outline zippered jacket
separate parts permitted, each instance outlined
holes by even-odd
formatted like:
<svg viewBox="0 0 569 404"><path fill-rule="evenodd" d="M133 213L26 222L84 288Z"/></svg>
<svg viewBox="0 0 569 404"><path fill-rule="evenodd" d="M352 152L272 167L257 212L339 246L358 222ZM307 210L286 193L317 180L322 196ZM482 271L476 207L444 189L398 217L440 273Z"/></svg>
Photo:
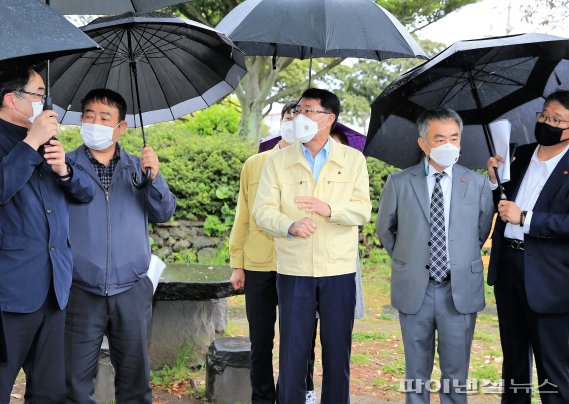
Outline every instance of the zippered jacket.
<svg viewBox="0 0 569 404"><path fill-rule="evenodd" d="M112 296L129 289L146 276L151 256L148 229L148 222L157 223L167 222L173 215L176 205L175 196L170 192L166 182L160 173L144 189L137 189L132 183L132 174L136 173L140 180L142 173L139 158L120 149L120 158L114 170L110 187L107 192L103 187L95 169L89 160L83 145L67 154L75 169L85 171L95 184L95 194L93 200L88 205L69 204L70 240L74 266L73 275L73 285L95 294Z"/></svg>

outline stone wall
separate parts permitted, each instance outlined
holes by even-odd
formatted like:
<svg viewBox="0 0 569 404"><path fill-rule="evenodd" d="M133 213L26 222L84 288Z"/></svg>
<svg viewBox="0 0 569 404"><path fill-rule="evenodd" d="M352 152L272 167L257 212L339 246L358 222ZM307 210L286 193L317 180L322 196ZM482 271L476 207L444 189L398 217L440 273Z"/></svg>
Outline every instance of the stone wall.
<svg viewBox="0 0 569 404"><path fill-rule="evenodd" d="M157 255L164 261L173 254L187 250L193 250L196 254L197 258L201 260L206 260L214 256L216 248L221 246L223 242L222 238L218 237L209 237L204 234L204 222L196 221L179 220L166 223L153 225L153 230L150 234L154 241L152 252Z"/></svg>

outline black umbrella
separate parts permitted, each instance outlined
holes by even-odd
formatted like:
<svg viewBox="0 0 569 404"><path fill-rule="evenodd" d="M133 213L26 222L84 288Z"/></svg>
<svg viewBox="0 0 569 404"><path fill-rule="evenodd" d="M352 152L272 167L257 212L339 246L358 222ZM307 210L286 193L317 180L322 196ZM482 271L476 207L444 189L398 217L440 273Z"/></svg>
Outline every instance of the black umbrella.
<svg viewBox="0 0 569 404"><path fill-rule="evenodd" d="M54 106L63 124L80 124L81 101L90 90L96 88L108 88L124 95L127 101L127 121L130 126L141 127L145 146L146 140L143 125L176 119L181 116L207 107L232 92L246 72L243 54L223 35L211 28L196 22L160 13L141 14L126 13L120 16L99 18L81 29L105 48L103 52L92 52L60 58L52 63Z"/></svg>
<svg viewBox="0 0 569 404"><path fill-rule="evenodd" d="M405 168L417 163L421 157L417 142L418 133L414 122L424 110L440 106L451 108L460 114L466 126L462 138L462 151L461 163L471 168L484 167L489 155L495 155L493 143L488 124L499 118L508 118L512 124L512 142L523 144L532 142L536 111L541 111L545 95L553 91L563 83L569 81L569 63L563 60L569 58L569 40L544 34L525 34L513 36L457 42L425 63L408 72L391 83L373 103L366 145L364 153L401 168Z"/></svg>
<svg viewBox="0 0 569 404"><path fill-rule="evenodd" d="M387 11L370 0L246 0L231 11L215 28L226 34L246 55L273 56L274 65L278 56L302 59L317 57L350 57L380 60L391 58L403 58L412 57L427 58L426 54L397 19Z"/></svg>
<svg viewBox="0 0 569 404"><path fill-rule="evenodd" d="M64 15L115 15L130 11L144 13L188 1L180 0L40 0L46 3L55 9L60 13Z"/></svg>
<svg viewBox="0 0 569 404"><path fill-rule="evenodd" d="M36 0L1 0L0 5L0 41L3 45L0 49L0 59L3 63L14 62L35 63L43 60L90 49L95 49L98 44L69 22L55 11Z"/></svg>

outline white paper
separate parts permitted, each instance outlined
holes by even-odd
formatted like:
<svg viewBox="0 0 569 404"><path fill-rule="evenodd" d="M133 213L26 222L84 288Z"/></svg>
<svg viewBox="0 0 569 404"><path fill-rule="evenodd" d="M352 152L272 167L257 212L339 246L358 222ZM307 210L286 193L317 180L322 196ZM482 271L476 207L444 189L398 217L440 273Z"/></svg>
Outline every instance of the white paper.
<svg viewBox="0 0 569 404"><path fill-rule="evenodd" d="M511 162L509 143L510 145L511 123L506 118L493 122L489 125L494 143L496 154L504 158L504 163L500 162L498 168L498 174L502 183L508 182L510 179L510 160Z"/></svg>
<svg viewBox="0 0 569 404"><path fill-rule="evenodd" d="M148 276L152 282L153 286L155 292L159 282L160 277L166 266L166 265L160 258L155 255L152 255L147 273L147 277Z"/></svg>

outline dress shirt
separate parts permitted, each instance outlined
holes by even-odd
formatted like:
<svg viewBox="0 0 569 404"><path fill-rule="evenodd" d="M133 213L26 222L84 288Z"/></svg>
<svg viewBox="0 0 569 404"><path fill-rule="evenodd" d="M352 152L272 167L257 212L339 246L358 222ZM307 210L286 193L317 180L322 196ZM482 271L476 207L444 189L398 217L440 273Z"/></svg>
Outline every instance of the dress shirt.
<svg viewBox="0 0 569 404"><path fill-rule="evenodd" d="M304 155L310 168L312 172L315 184L317 183L319 176L321 170L328 157L329 153L330 143L330 137L323 148L313 157L309 150L302 143L301 145Z"/></svg>
<svg viewBox="0 0 569 404"><path fill-rule="evenodd" d="M569 144L563 151L556 156L548 160L542 161L538 159L538 152L541 146L536 147L527 170L523 178L515 200L516 205L523 211L527 212L523 227L507 223L504 232L504 237L513 239L524 240L524 234L529 233L534 206L546 182L557 165L569 149Z"/></svg>
<svg viewBox="0 0 569 404"><path fill-rule="evenodd" d="M105 190L108 190L111 184L113 173L120 158L120 147L117 142L115 149L115 153L109 162L107 166L99 162L93 155L89 149L85 145L84 148L85 152L89 160L95 169L97 173L99 179Z"/></svg>

